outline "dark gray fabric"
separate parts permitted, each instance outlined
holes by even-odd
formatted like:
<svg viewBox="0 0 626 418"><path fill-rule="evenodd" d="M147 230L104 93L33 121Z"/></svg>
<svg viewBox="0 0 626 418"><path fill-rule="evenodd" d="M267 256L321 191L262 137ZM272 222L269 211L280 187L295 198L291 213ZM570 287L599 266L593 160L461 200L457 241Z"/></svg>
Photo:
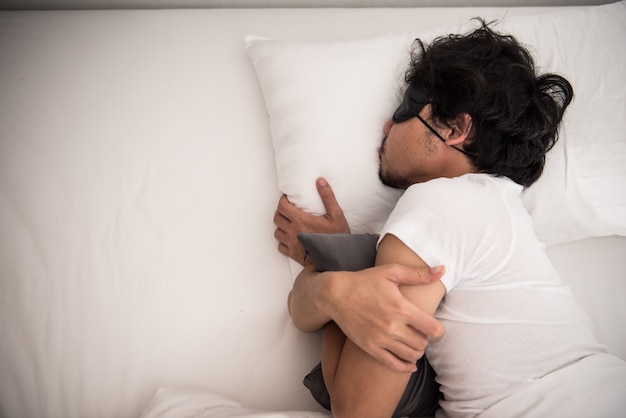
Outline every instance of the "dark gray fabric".
<svg viewBox="0 0 626 418"><path fill-rule="evenodd" d="M378 239L378 235L362 234L333 234L299 233L297 236L307 255L311 260L318 271L357 271L374 266L376 255L376 244Z"/></svg>
<svg viewBox="0 0 626 418"><path fill-rule="evenodd" d="M427 417L434 416L437 409L439 399L443 398L439 390L439 385L435 381L436 374L428 362L425 355L416 363L417 371L412 374L405 390L392 417L392 418L405 417ZM329 410L331 409L330 397L323 379L320 361L304 379L303 384L310 390L313 397L320 405Z"/></svg>
<svg viewBox="0 0 626 418"><path fill-rule="evenodd" d="M298 239L318 271L357 271L374 266L376 255L376 244L379 236L366 234L328 234L298 233ZM393 417L421 417L434 415L438 405L439 399L443 398L439 390L439 385L435 380L435 373L424 355L417 363L417 371L412 374L406 388ZM321 363L318 363L304 379L304 384L311 392L315 400L326 409L331 409L329 394L324 382L321 370Z"/></svg>

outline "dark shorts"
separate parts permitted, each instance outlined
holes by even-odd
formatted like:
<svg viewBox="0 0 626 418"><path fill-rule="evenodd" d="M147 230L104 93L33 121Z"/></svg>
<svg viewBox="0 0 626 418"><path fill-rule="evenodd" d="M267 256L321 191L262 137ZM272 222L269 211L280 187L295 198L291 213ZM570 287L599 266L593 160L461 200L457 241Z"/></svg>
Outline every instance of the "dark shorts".
<svg viewBox="0 0 626 418"><path fill-rule="evenodd" d="M435 380L435 373L424 355L417 363L417 371L412 374L400 401L392 417L422 417L433 416L438 407L438 403L442 396L439 390L439 385ZM315 400L326 409L330 410L331 408L329 395L322 376L321 363L318 363L304 379L303 383L311 392Z"/></svg>

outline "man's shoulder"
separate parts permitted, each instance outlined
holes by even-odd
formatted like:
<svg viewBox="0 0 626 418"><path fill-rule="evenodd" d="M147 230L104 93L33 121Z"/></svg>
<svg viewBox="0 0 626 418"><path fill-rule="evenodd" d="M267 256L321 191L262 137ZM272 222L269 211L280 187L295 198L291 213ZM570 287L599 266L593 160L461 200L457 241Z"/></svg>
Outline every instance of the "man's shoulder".
<svg viewBox="0 0 626 418"><path fill-rule="evenodd" d="M485 217L485 222L491 222L500 216L507 217L510 205L515 205L520 198L521 186L506 178L497 177L487 174L470 174L453 178L440 178L413 185L409 187L396 206L398 213L430 213L440 219L445 218L451 220L458 216L465 222L468 218L476 221Z"/></svg>
<svg viewBox="0 0 626 418"><path fill-rule="evenodd" d="M497 177L489 174L479 173L471 173L452 178L442 177L430 180L426 182L414 184L407 189L407 194L420 194L424 193L441 194L443 195L452 192L457 196L463 196L468 194L483 193L487 194L499 190L506 188L511 188L518 189L521 193L521 187L506 177Z"/></svg>

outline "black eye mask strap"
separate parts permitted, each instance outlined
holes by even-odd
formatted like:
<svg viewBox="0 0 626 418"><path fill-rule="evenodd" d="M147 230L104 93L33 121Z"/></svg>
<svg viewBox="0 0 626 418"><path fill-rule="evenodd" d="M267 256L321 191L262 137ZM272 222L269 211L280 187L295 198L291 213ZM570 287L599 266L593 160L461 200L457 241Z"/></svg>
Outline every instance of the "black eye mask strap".
<svg viewBox="0 0 626 418"><path fill-rule="evenodd" d="M415 85L409 85L400 105L393 115L392 119L394 123L399 123L407 120L416 117L436 136L445 143L445 139L426 121L419 114L423 108L428 102L428 89L422 84ZM468 157L472 157L473 156L462 149L452 146L452 147Z"/></svg>

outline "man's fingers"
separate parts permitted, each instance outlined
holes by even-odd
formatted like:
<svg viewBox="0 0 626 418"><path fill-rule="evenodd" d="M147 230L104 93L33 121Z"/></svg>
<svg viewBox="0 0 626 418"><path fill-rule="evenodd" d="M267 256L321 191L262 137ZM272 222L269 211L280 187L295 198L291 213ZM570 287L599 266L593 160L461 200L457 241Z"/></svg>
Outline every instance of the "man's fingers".
<svg viewBox="0 0 626 418"><path fill-rule="evenodd" d="M408 325L418 332L429 338L436 339L441 338L445 333L445 328L441 322L417 308L415 308L410 316Z"/></svg>
<svg viewBox="0 0 626 418"><path fill-rule="evenodd" d="M280 215L279 219L285 227L283 229L287 230L287 226L291 224L291 229L297 232L304 232L311 228L310 224L316 217L298 208L289 201L286 195L284 195L280 198L274 220L275 224L277 220L276 216Z"/></svg>
<svg viewBox="0 0 626 418"><path fill-rule="evenodd" d="M293 205L289 201L286 195L282 195L279 201L277 208L276 213L279 214L285 219L290 221L290 215L292 211L293 207Z"/></svg>
<svg viewBox="0 0 626 418"><path fill-rule="evenodd" d="M278 248L279 252L283 254L283 255L290 256L289 249L285 244L281 243L279 243Z"/></svg>
<svg viewBox="0 0 626 418"><path fill-rule="evenodd" d="M412 267L395 264L389 264L384 267L388 269L387 274L390 279L400 285L415 285L428 284L440 279L445 273L445 266L436 266L431 268L425 267Z"/></svg>
<svg viewBox="0 0 626 418"><path fill-rule="evenodd" d="M388 351L397 358L401 361L409 364L413 364L417 362L424 354L425 344L415 344L415 346L423 346L422 350L419 350L397 340L393 346L388 346Z"/></svg>
<svg viewBox="0 0 626 418"><path fill-rule="evenodd" d="M297 207L290 202L286 195L281 196L274 217L274 223L282 229L289 233L296 234L300 232L334 233L341 232L349 232L350 228L330 186L322 177L316 183L322 200L326 210L326 214L318 216L307 212Z"/></svg>
<svg viewBox="0 0 626 418"><path fill-rule="evenodd" d="M273 221L276 226L282 229L285 229L286 225L287 225L291 222L288 219L277 210L275 212Z"/></svg>
<svg viewBox="0 0 626 418"><path fill-rule="evenodd" d="M337 201L334 193L331 187L323 177L319 177L316 182L317 189L324 206L327 214L332 217L339 216L343 216L343 212Z"/></svg>
<svg viewBox="0 0 626 418"><path fill-rule="evenodd" d="M282 243L285 241L286 241L286 237L287 235L285 231L279 227L275 229L274 234L275 239Z"/></svg>
<svg viewBox="0 0 626 418"><path fill-rule="evenodd" d="M373 357L386 367L392 370L403 373L410 373L415 372L417 368L415 363L405 361L399 358L387 350L382 349L374 354Z"/></svg>

